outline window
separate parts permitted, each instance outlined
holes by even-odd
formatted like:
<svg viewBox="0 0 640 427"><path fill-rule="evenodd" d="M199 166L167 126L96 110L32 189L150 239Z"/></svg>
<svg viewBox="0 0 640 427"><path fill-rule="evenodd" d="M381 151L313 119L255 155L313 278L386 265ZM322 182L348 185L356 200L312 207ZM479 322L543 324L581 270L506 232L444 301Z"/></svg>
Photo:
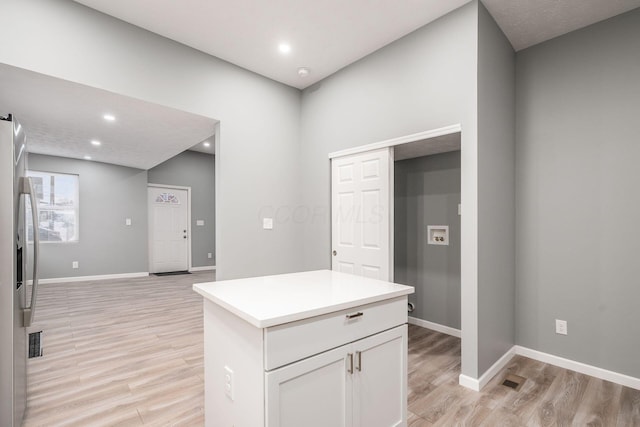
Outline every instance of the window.
<svg viewBox="0 0 640 427"><path fill-rule="evenodd" d="M34 171L29 171L28 176L32 177L32 181L38 202L38 210L39 218L37 228L41 242L78 242L79 218L79 181L77 175L63 174Z"/></svg>

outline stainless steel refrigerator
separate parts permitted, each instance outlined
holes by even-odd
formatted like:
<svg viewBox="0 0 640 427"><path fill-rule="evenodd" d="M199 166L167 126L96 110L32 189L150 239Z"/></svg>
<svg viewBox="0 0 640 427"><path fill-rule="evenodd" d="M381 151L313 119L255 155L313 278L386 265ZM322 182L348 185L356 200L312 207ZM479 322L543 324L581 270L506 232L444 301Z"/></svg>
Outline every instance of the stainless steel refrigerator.
<svg viewBox="0 0 640 427"><path fill-rule="evenodd" d="M6 117L0 117L0 199L0 280L0 426L10 426L19 427L22 423L26 407L27 379L28 337L27 330L33 319L37 294L37 272L39 236L35 229L33 233L33 258L30 263L34 269L30 275L33 281L29 299L27 289L27 223L27 211L31 212L31 224L38 224L37 215L37 205L31 181L26 175L27 165L27 147L23 127L10 115Z"/></svg>

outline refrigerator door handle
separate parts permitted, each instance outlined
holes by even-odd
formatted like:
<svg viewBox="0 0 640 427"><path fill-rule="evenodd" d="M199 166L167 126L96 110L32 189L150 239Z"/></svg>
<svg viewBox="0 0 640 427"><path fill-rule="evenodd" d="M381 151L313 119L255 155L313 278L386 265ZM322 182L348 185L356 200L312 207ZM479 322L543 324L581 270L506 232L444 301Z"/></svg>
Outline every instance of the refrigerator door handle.
<svg viewBox="0 0 640 427"><path fill-rule="evenodd" d="M21 194L27 195L28 194L30 198L32 216L33 228L34 255L32 279L33 281L30 305L23 310L23 318L24 326L27 327L31 326L34 316L36 304L38 287L38 274L39 252L40 239L38 227L38 208L36 196L33 188L32 179L29 177L23 177L21 180L21 186L20 190Z"/></svg>

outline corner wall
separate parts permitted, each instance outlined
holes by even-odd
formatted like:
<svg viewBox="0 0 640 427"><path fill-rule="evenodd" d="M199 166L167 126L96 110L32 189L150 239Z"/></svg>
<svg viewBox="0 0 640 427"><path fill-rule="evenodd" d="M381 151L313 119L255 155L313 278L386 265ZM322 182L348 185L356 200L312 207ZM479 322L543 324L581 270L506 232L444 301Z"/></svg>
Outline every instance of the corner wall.
<svg viewBox="0 0 640 427"><path fill-rule="evenodd" d="M79 175L79 241L75 243L41 243L39 268L40 278L45 279L114 274L148 272L147 243L147 172L143 170L95 162L29 153L28 166L31 170ZM132 226L125 226L125 218L132 218ZM79 261L79 269L72 269L72 261Z"/></svg>
<svg viewBox="0 0 640 427"><path fill-rule="evenodd" d="M480 2L478 19L478 221L478 371L481 376L515 344L515 241L516 237L515 222L515 51L484 6Z"/></svg>
<svg viewBox="0 0 640 427"><path fill-rule="evenodd" d="M640 253L640 199L638 195L640 147L638 136L640 132L640 8L527 49L517 53L517 291L516 295L517 343L526 347L635 377L640 377L640 348L637 329L640 319L639 301ZM555 319L568 320L568 336L555 334Z"/></svg>

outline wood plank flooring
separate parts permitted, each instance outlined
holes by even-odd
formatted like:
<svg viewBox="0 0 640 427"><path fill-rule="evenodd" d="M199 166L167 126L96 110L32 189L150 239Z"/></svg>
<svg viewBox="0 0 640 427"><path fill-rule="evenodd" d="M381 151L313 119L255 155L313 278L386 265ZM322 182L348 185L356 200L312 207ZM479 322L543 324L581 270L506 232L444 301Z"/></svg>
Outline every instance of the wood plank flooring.
<svg viewBox="0 0 640 427"><path fill-rule="evenodd" d="M214 280L213 272L200 272L190 275L44 285L40 288L38 309L33 330L43 330L44 357L29 360L29 397L25 426L202 426L204 421L203 406L203 342L201 297L190 289L192 284ZM640 426L640 391L631 389L518 356L479 393L458 386L460 370L460 339L411 325L409 331L408 425L413 427L466 425L473 426ZM518 392L503 386L501 382L508 373L527 378Z"/></svg>
<svg viewBox="0 0 640 427"><path fill-rule="evenodd" d="M191 290L192 283L214 281L214 272L199 272L189 275L60 284L45 284L40 287L34 330L43 329L44 357L29 360L29 395L25 426L116 426L162 425L199 426L204 424L203 403L203 341L202 298Z"/></svg>
<svg viewBox="0 0 640 427"><path fill-rule="evenodd" d="M458 386L458 377L460 373L460 339L411 325L409 329L408 397L409 427L454 426L601 426L640 426L640 391L519 356L514 357L507 366L479 393ZM509 373L527 378L517 392L501 384Z"/></svg>

